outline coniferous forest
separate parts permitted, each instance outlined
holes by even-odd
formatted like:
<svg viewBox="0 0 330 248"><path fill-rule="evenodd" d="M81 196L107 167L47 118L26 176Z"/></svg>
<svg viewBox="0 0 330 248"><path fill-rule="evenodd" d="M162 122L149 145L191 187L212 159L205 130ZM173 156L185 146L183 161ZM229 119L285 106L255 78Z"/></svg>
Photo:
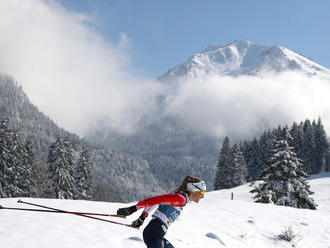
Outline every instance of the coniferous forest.
<svg viewBox="0 0 330 248"><path fill-rule="evenodd" d="M320 118L316 121L311 121L307 119L299 124L293 123L291 127L278 127L272 130L265 131L259 138L255 138L251 141L246 140L238 144L231 145L228 136L224 140L219 155L217 166L217 170L214 187L216 189L226 189L238 186L246 182L252 182L253 189L250 193L255 193L256 202L269 203L271 202L280 205L291 206L301 208L306 208L315 209L316 205L309 196L314 193L310 191L308 185L304 180L310 175L330 171L329 146L325 130ZM254 182L261 179L262 183L256 183Z"/></svg>

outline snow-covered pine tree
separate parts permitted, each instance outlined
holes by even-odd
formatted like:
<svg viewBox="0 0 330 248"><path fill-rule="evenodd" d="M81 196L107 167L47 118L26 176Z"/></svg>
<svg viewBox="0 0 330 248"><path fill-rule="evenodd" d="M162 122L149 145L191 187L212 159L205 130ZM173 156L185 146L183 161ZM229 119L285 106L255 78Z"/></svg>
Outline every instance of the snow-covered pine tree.
<svg viewBox="0 0 330 248"><path fill-rule="evenodd" d="M8 124L8 119L4 116L0 115L0 198L7 197L7 196L5 192L6 182L6 174L5 176L7 169L7 159L9 155L8 144L7 146L8 140L7 134Z"/></svg>
<svg viewBox="0 0 330 248"><path fill-rule="evenodd" d="M14 131L8 130L7 135L8 155L6 163L7 166L5 176L5 184L6 182L5 191L7 197L14 197L19 196L23 193L24 195L23 190L18 187L20 177L24 177L25 175L24 171L20 169L22 169L20 164L23 159L23 152L21 148L20 140L17 133L12 132Z"/></svg>
<svg viewBox="0 0 330 248"><path fill-rule="evenodd" d="M232 172L228 176L232 178L232 186L230 187L235 187L243 184L246 183L247 171L247 167L245 159L241 148L239 145L235 144L232 149L232 153L233 161L232 166L230 172Z"/></svg>
<svg viewBox="0 0 330 248"><path fill-rule="evenodd" d="M0 165L1 177L2 191L3 197L12 197L17 190L15 183L15 177L16 177L14 169L14 165L15 165L18 158L14 157L13 150L14 149L13 134L9 128L9 119L5 116L1 116L0 133Z"/></svg>
<svg viewBox="0 0 330 248"><path fill-rule="evenodd" d="M271 156L271 152L273 148L274 140L274 133L269 130L267 131L265 131L261 136L259 140L259 147L260 155L262 163L262 167L259 172L260 172L258 179L259 181L261 178L261 172L266 168L266 164L265 163L269 158Z"/></svg>
<svg viewBox="0 0 330 248"><path fill-rule="evenodd" d="M55 193L55 198L64 199L73 199L75 192L74 180L73 171L73 151L71 143L68 137L63 138L59 136L56 141L52 143L49 149L48 158L50 177L54 183Z"/></svg>
<svg viewBox="0 0 330 248"><path fill-rule="evenodd" d="M319 118L317 122L317 123L313 121L312 125L314 130L315 142L315 151L314 158L316 162L315 163L317 166L317 170L320 172L325 172L326 170L326 164L327 154L329 147L325 130L321 120L321 118Z"/></svg>
<svg viewBox="0 0 330 248"><path fill-rule="evenodd" d="M247 143L247 141L244 145L244 155L247 167L248 174L247 175L247 180L250 181L254 181L260 179L262 168L263 170L263 163L262 159L258 141L255 137L252 142Z"/></svg>
<svg viewBox="0 0 330 248"><path fill-rule="evenodd" d="M282 138L278 138L275 142L271 157L268 162L268 167L263 172L263 182L258 185L256 183L254 189L249 192L256 194L254 198L256 202L267 203L273 203L277 205L291 206L292 207L301 208L316 209L316 205L310 195L314 193L310 191L310 187L304 179L308 176L303 169L303 164L301 159L299 159L291 146L289 146L288 140L292 139L287 127L282 130Z"/></svg>
<svg viewBox="0 0 330 248"><path fill-rule="evenodd" d="M309 174L316 174L320 172L317 167L314 157L316 146L314 131L311 124L310 120L306 119L303 125L303 138L304 146L303 155L302 159L305 161L306 165L306 172Z"/></svg>
<svg viewBox="0 0 330 248"><path fill-rule="evenodd" d="M298 125L295 121L291 127L290 132L290 133L293 138L290 142L289 140L289 144L294 147L296 152L298 156L302 159L304 158L303 156L305 148L305 146L303 138L303 124L302 122Z"/></svg>
<svg viewBox="0 0 330 248"><path fill-rule="evenodd" d="M32 149L32 145L24 142L17 130L13 134L12 154L14 159L12 160L13 178L13 184L12 188L11 197L17 197L21 196L26 197L33 196L36 190L35 181L32 175L33 151L28 149Z"/></svg>
<svg viewBox="0 0 330 248"><path fill-rule="evenodd" d="M217 165L217 168L215 181L214 188L215 190L231 188L232 186L231 178L227 177L230 172L230 168L232 165L232 161L233 161L230 144L230 141L228 137L225 137L221 148Z"/></svg>
<svg viewBox="0 0 330 248"><path fill-rule="evenodd" d="M32 169L32 165L27 160L29 156L25 146L22 138L18 131L13 131L9 129L8 124L9 126L8 118L3 115L0 119L0 197L18 197L22 196L25 197L32 196L35 189L35 184L31 174Z"/></svg>
<svg viewBox="0 0 330 248"><path fill-rule="evenodd" d="M91 175L92 164L90 154L90 152L87 144L83 144L82 151L81 149L80 155L75 168L75 180L76 190L75 199L91 200L92 198L93 189L92 182L92 173Z"/></svg>
<svg viewBox="0 0 330 248"><path fill-rule="evenodd" d="M25 184L28 185L29 191L29 196L36 196L37 194L36 178L33 172L33 169L35 157L35 153L33 145L30 139L31 138L27 138L24 145L25 152L24 161L25 166L28 175L28 179L25 179Z"/></svg>

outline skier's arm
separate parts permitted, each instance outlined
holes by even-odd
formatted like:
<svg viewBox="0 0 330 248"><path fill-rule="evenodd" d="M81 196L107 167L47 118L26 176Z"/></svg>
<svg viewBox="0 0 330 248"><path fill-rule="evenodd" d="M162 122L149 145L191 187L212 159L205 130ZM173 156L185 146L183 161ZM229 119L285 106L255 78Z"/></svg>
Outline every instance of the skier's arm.
<svg viewBox="0 0 330 248"><path fill-rule="evenodd" d="M149 206L150 207L156 205L163 204L175 206L182 206L186 204L186 198L182 195L178 193L174 194L170 194L162 195L146 199L137 203L137 205L125 208L121 208L117 210L117 214L119 215L126 216L130 215L135 212L139 209L144 208L147 210ZM147 211L143 212L149 213L151 210Z"/></svg>
<svg viewBox="0 0 330 248"><path fill-rule="evenodd" d="M163 204L175 206L182 206L186 204L186 198L182 195L178 193L174 194L170 194L162 195L146 199L137 203L136 207L138 209L150 207L156 205Z"/></svg>

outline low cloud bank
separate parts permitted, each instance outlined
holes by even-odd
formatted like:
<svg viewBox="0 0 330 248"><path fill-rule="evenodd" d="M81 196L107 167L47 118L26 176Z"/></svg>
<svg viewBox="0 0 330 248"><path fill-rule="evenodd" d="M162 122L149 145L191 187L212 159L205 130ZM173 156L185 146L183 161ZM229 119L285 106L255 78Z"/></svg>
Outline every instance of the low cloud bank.
<svg viewBox="0 0 330 248"><path fill-rule="evenodd" d="M222 77L218 75L209 75L202 78L189 80L182 84L179 90L168 99L167 115L175 115L188 125L196 130L205 131L212 135L216 135L221 137L225 135L251 137L255 135L265 128L274 127L278 125L291 125L293 121L299 122L303 121L307 118L314 119L321 117L329 135L330 129L330 81L313 76L308 76L302 73L294 72L287 72L275 75L270 73L266 74L261 77L252 76L230 77Z"/></svg>

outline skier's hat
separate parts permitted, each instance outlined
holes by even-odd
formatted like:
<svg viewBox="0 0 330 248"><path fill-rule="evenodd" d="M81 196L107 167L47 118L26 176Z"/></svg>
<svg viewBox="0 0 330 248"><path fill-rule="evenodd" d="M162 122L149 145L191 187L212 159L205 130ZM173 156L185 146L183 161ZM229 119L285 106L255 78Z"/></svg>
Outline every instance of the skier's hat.
<svg viewBox="0 0 330 248"><path fill-rule="evenodd" d="M204 181L200 181L202 182L191 183L187 183L187 191L190 192L202 192L200 193L205 194L206 190L206 185Z"/></svg>

